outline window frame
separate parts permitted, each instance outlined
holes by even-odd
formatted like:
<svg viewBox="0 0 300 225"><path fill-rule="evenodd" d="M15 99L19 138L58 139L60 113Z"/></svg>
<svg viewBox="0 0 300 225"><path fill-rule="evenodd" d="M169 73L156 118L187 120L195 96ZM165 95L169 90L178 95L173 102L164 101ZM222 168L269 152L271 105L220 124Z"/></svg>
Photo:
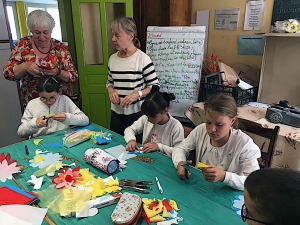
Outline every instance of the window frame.
<svg viewBox="0 0 300 225"><path fill-rule="evenodd" d="M25 2L25 6L26 18L28 14L28 7L43 8L43 10L47 11L48 8L57 8L59 10L58 4L56 3L51 4L47 3L43 4L45 3L39 3ZM61 38L62 40L62 33L61 26L60 24ZM57 39L60 41L63 41L61 40Z"/></svg>
<svg viewBox="0 0 300 225"><path fill-rule="evenodd" d="M6 2L6 6L8 6L12 7L14 19L15 19L15 23L16 31L17 39L15 40L13 40L13 37L12 40L15 41L16 41L20 39L21 35L20 36L20 31L19 22L17 14L16 6L15 2L7 1ZM11 27L10 28L11 30Z"/></svg>

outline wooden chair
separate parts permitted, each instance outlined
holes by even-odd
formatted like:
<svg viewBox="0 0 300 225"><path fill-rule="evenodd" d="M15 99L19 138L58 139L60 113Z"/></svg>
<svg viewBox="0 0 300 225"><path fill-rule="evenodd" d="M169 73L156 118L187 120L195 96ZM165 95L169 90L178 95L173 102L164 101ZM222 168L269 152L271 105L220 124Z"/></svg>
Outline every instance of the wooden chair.
<svg viewBox="0 0 300 225"><path fill-rule="evenodd" d="M79 91L78 93L71 96L68 96L78 107L81 111L82 109L82 99L81 94Z"/></svg>
<svg viewBox="0 0 300 225"><path fill-rule="evenodd" d="M261 146L261 159L259 159L259 164L261 168L266 168L270 167L272 159L273 153L274 155L274 150L276 142L280 128L279 126L275 126L274 129L270 128L266 128L259 124L252 121L247 120L239 118L239 129L240 129L248 133L263 137L264 138L269 139L269 144L267 152L262 151L265 146L265 141Z"/></svg>

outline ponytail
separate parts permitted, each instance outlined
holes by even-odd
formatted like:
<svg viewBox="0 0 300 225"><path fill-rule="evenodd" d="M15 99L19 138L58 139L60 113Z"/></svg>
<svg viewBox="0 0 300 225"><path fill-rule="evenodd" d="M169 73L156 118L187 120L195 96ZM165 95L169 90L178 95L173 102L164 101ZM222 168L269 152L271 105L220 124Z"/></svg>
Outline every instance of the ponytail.
<svg viewBox="0 0 300 225"><path fill-rule="evenodd" d="M141 110L143 113L143 114L152 118L155 118L156 114L161 113L166 109L164 108L169 108L170 104L170 101L175 100L175 96L173 93L169 93L163 92L163 93L159 91L159 86L155 85L153 85L150 92L146 97L144 102L142 103Z"/></svg>

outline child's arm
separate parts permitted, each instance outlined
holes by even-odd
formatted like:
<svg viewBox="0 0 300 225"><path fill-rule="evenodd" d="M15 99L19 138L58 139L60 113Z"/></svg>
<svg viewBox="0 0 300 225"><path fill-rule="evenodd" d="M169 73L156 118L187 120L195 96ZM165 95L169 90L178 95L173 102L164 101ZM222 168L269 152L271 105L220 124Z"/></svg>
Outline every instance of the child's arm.
<svg viewBox="0 0 300 225"><path fill-rule="evenodd" d="M75 104L71 99L66 96L62 96L60 97L65 97L65 104L67 104L67 112L65 112L66 118L64 122L63 123L67 125L73 125L80 126L84 126L89 124L89 119ZM52 118L55 119L55 116Z"/></svg>
<svg viewBox="0 0 300 225"><path fill-rule="evenodd" d="M196 148L196 143L199 138L200 138L199 135L200 135L198 131L199 130L197 126L194 130L192 130L188 137L183 140L179 145L172 150L172 160L175 167L176 169L179 163L181 163L185 164L188 153L192 150L195 150Z"/></svg>
<svg viewBox="0 0 300 225"><path fill-rule="evenodd" d="M144 115L141 117L130 126L125 129L124 134L124 138L127 144L130 140L136 140L136 135L141 134L143 131L144 127L147 122L147 116Z"/></svg>
<svg viewBox="0 0 300 225"><path fill-rule="evenodd" d="M258 162L258 158L262 157L261 156L260 149L252 142L251 146L247 145L245 146L240 155L240 161L239 159L240 164L242 167L242 171L243 175L239 175L235 173L226 171L226 173L225 178L223 182L229 186L236 189L240 190L244 190L244 183L248 175L254 171L260 169Z"/></svg>
<svg viewBox="0 0 300 225"><path fill-rule="evenodd" d="M158 143L158 149L162 152L169 156L172 156L172 152L174 148L175 147L179 145L184 139L184 132L183 128L180 123L180 126L175 127L170 135L172 140L172 141L170 142L174 144L171 146L165 145L161 143Z"/></svg>
<svg viewBox="0 0 300 225"><path fill-rule="evenodd" d="M30 110L30 103L29 103L26 108L24 113L21 119L21 124L18 129L17 134L22 138L26 138L33 134L37 132L39 128L37 127L36 122L37 118L34 118L33 115Z"/></svg>

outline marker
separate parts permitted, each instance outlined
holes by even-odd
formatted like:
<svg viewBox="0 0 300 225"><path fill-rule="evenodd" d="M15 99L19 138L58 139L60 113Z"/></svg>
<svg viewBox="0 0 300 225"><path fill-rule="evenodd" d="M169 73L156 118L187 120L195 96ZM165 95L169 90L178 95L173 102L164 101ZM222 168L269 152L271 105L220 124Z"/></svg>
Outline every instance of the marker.
<svg viewBox="0 0 300 225"><path fill-rule="evenodd" d="M25 151L26 155L29 155L29 153L27 145L25 145Z"/></svg>
<svg viewBox="0 0 300 225"><path fill-rule="evenodd" d="M156 182L159 190L161 194L163 194L163 190L158 179L158 177L155 177Z"/></svg>

